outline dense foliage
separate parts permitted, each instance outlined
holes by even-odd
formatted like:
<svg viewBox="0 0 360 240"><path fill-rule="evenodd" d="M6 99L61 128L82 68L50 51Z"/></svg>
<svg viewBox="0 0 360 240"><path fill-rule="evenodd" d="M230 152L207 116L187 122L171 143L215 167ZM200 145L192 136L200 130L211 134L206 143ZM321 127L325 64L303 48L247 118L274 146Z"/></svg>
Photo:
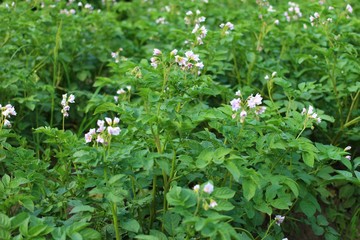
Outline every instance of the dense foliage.
<svg viewBox="0 0 360 240"><path fill-rule="evenodd" d="M360 130L359 121L360 69L359 56L360 44L358 6L350 1L337 0L292 2L259 0L194 0L72 1L29 0L0 2L0 229L0 239L264 239L356 239L360 233L360 164L359 149Z"/></svg>

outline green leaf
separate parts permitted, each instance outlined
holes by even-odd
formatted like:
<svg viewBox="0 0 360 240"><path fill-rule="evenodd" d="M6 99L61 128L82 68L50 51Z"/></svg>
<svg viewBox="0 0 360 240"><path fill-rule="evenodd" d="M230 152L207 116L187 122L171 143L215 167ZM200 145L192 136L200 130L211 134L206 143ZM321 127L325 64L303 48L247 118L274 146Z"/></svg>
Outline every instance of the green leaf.
<svg viewBox="0 0 360 240"><path fill-rule="evenodd" d="M222 187L224 188L215 188L213 193L212 194L213 197L219 199L228 199L232 198L235 194L235 191L227 187Z"/></svg>
<svg viewBox="0 0 360 240"><path fill-rule="evenodd" d="M302 158L305 164L309 166L309 167L313 167L314 165L314 155L312 153L308 152L302 152Z"/></svg>
<svg viewBox="0 0 360 240"><path fill-rule="evenodd" d="M251 179L244 178L242 182L243 192L244 197L249 201L250 200L254 197L256 190L257 186L255 182Z"/></svg>
<svg viewBox="0 0 360 240"><path fill-rule="evenodd" d="M10 229L11 223L10 218L6 215L2 213L0 213L0 228L6 229Z"/></svg>
<svg viewBox="0 0 360 240"><path fill-rule="evenodd" d="M9 240L11 239L10 232L11 231L3 230L0 226L0 239L3 240Z"/></svg>
<svg viewBox="0 0 360 240"><path fill-rule="evenodd" d="M102 238L101 234L97 231L93 229L87 228L85 229L83 229L80 233L83 238L83 239L88 240L101 240Z"/></svg>
<svg viewBox="0 0 360 240"><path fill-rule="evenodd" d="M28 232L28 235L32 237L34 237L38 236L47 229L47 226L45 225L36 225L38 226L31 227Z"/></svg>
<svg viewBox="0 0 360 240"><path fill-rule="evenodd" d="M232 150L228 148L221 147L217 149L216 149L214 153L213 160L214 163L217 164L222 164L224 161L224 157L229 154Z"/></svg>
<svg viewBox="0 0 360 240"><path fill-rule="evenodd" d="M111 186L113 184L125 176L124 174L119 174L112 176L109 180L108 182Z"/></svg>
<svg viewBox="0 0 360 240"><path fill-rule="evenodd" d="M186 189L182 189L181 187L175 186L169 191L166 197L170 205L177 206L181 206L187 208L188 208L192 207L196 205L196 198L195 194L192 190Z"/></svg>
<svg viewBox="0 0 360 240"><path fill-rule="evenodd" d="M206 148L200 153L197 159L196 164L197 168L201 168L200 169L204 168L212 161L214 154L213 150L209 148Z"/></svg>
<svg viewBox="0 0 360 240"><path fill-rule="evenodd" d="M175 236L177 232L176 230L178 227L181 220L181 219L180 215L174 213L170 213L168 210L164 215L163 218L163 222L165 230L172 236Z"/></svg>
<svg viewBox="0 0 360 240"><path fill-rule="evenodd" d="M299 204L301 210L307 217L311 217L314 216L315 212L316 212L316 208L313 204L313 203L305 199L302 199L300 202L300 206Z"/></svg>
<svg viewBox="0 0 360 240"><path fill-rule="evenodd" d="M116 112L121 112L122 109L120 107L113 103L107 102L102 104L96 108L93 115L96 115L102 113L111 111Z"/></svg>
<svg viewBox="0 0 360 240"><path fill-rule="evenodd" d="M281 197L283 198L278 198L271 201L270 204L274 207L278 209L281 209L286 210L290 208L288 207L292 205L292 204L289 198L290 197Z"/></svg>
<svg viewBox="0 0 360 240"><path fill-rule="evenodd" d="M24 199L22 199L22 200L18 202L31 212L35 211L34 210L34 204L32 200L28 198Z"/></svg>
<svg viewBox="0 0 360 240"><path fill-rule="evenodd" d="M123 222L122 221L121 227L126 230L131 232L135 232L135 233L139 232L140 228L139 222L134 219L130 219L130 220Z"/></svg>
<svg viewBox="0 0 360 240"><path fill-rule="evenodd" d="M225 162L225 166L230 173L231 173L233 177L236 182L240 182L239 181L241 174L240 170L238 168L232 160L231 161L227 161Z"/></svg>
<svg viewBox="0 0 360 240"><path fill-rule="evenodd" d="M74 214L80 212L94 212L95 210L96 209L92 207L87 205L79 205L81 206L76 206L71 210L70 214Z"/></svg>
<svg viewBox="0 0 360 240"><path fill-rule="evenodd" d="M299 191L298 184L293 180L289 178L285 178L283 182L285 184L289 187L295 196L297 198L299 195Z"/></svg>
<svg viewBox="0 0 360 240"><path fill-rule="evenodd" d="M83 240L83 238L81 234L77 232L75 232L68 235L72 240Z"/></svg>
<svg viewBox="0 0 360 240"><path fill-rule="evenodd" d="M317 223L321 226L328 226L329 224L329 223L326 218L326 217L322 215L318 215L317 218Z"/></svg>
<svg viewBox="0 0 360 240"><path fill-rule="evenodd" d="M149 235L142 235L144 234L135 236L136 239L145 240L160 240L158 237Z"/></svg>
<svg viewBox="0 0 360 240"><path fill-rule="evenodd" d="M21 212L20 214L16 215L16 216L11 218L11 228L14 229L18 228L20 225L26 222L26 226L30 218L29 214L25 212Z"/></svg>

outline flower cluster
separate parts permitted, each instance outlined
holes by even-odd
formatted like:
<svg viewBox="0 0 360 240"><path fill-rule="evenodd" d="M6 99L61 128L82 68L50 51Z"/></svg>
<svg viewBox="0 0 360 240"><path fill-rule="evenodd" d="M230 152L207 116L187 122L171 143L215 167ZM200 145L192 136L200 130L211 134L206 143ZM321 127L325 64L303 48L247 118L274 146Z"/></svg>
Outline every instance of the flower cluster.
<svg viewBox="0 0 360 240"><path fill-rule="evenodd" d="M165 17L161 17L155 20L156 24L161 24L164 25L169 23L167 22Z"/></svg>
<svg viewBox="0 0 360 240"><path fill-rule="evenodd" d="M0 128L1 130L2 126L9 127L11 127L11 124L9 120L8 120L11 116L16 116L17 112L16 114L15 108L10 104L6 104L8 105L3 106L0 104L1 117L0 118Z"/></svg>
<svg viewBox="0 0 360 240"><path fill-rule="evenodd" d="M316 115L318 114L314 112L314 110L313 106L309 105L308 111L306 108L303 108L302 113L301 111L301 115L306 115L307 120L308 119L312 119L316 120L317 123L320 123L321 122L321 118Z"/></svg>
<svg viewBox="0 0 360 240"><path fill-rule="evenodd" d="M159 56L163 55L162 54L162 52L158 49L155 48L153 51L153 56L150 60L151 62L151 66L156 69L157 68L160 61Z"/></svg>
<svg viewBox="0 0 360 240"><path fill-rule="evenodd" d="M220 28L223 29L224 33L224 34L228 35L230 32L230 31L234 30L234 25L230 22L225 23L227 24L222 23L221 25L220 23Z"/></svg>
<svg viewBox="0 0 360 240"><path fill-rule="evenodd" d="M75 97L72 93L68 98L67 94L63 94L62 97L62 99L61 104L63 108L62 107L61 113L62 113L64 117L68 117L69 116L68 112L70 109L69 103L75 103Z"/></svg>
<svg viewBox="0 0 360 240"><path fill-rule="evenodd" d="M275 218L276 223L275 221L275 223L279 226L280 226L280 224L284 221L285 217L286 216L276 215Z"/></svg>
<svg viewBox="0 0 360 240"><path fill-rule="evenodd" d="M128 92L129 94L131 90L131 86L129 85L130 86L126 86L126 90L123 88L119 88L121 89L117 90L116 94L117 92L118 96L114 96L115 103L116 102L118 102L119 98L119 96L124 95Z"/></svg>
<svg viewBox="0 0 360 240"><path fill-rule="evenodd" d="M119 63L120 59L126 61L124 60L128 60L124 57L120 57L119 53L123 51L123 48L119 48L116 52L111 52L111 57L114 59L115 63Z"/></svg>
<svg viewBox="0 0 360 240"><path fill-rule="evenodd" d="M197 44L201 45L203 44L203 40L206 36L207 34L207 30L204 25L203 27L202 25L200 28L200 24L196 23L194 29L192 31L193 35L194 33L196 37Z"/></svg>
<svg viewBox="0 0 360 240"><path fill-rule="evenodd" d="M289 7L288 10L289 11L284 12L284 15L287 21L290 22L292 18L294 20L298 20L302 15L299 5L293 2L288 2Z"/></svg>
<svg viewBox="0 0 360 240"><path fill-rule="evenodd" d="M98 127L97 129L93 128L89 130L89 132L85 134L85 142L88 143L92 142L94 140L98 143L107 144L110 137L113 135L115 136L120 134L121 130L120 127L116 126L120 121L120 119L116 117L113 119L106 117L105 120L99 120L97 122ZM108 125L109 126L105 126L105 121Z"/></svg>
<svg viewBox="0 0 360 240"><path fill-rule="evenodd" d="M206 17L202 16L198 16L201 14L200 10L196 10L196 14L194 15L195 14L191 11L187 11L186 14L185 18L184 19L186 25L191 25L193 21L196 24L200 24L200 23L205 21L206 19Z"/></svg>
<svg viewBox="0 0 360 240"><path fill-rule="evenodd" d="M183 70L189 70L195 67L198 69L198 74L200 74L200 69L203 69L204 65L200 60L200 59L198 54L194 54L192 51L187 51L183 57L178 55L175 55L175 61L182 69Z"/></svg>
<svg viewBox="0 0 360 240"><path fill-rule="evenodd" d="M311 25L311 26L315 26L318 21L320 17L320 14L317 12L315 12L314 15L309 17L309 18Z"/></svg>
<svg viewBox="0 0 360 240"><path fill-rule="evenodd" d="M194 192L200 197L202 192L203 192L209 195L214 191L214 187L212 183L209 182L205 184L201 192L201 188L199 184L195 185L193 188ZM211 198L205 197L206 198L202 198L203 204L203 208L206 210L210 209L208 208L213 208L217 206L218 205L216 201L215 200Z"/></svg>
<svg viewBox="0 0 360 240"><path fill-rule="evenodd" d="M350 151L352 147L350 146L348 146L344 148L345 153L346 152ZM348 155L344 157L347 158L349 160L351 160L351 155Z"/></svg>
<svg viewBox="0 0 360 240"><path fill-rule="evenodd" d="M234 119L239 115L237 114L240 110L239 117L240 115L240 122L243 123L245 119L248 114L248 112L252 111L256 114L254 115L259 115L265 112L266 108L265 106L260 106L262 103L262 99L263 99L259 93L257 93L254 97L252 93L244 102L242 99L241 92L237 91L235 95L239 97L232 100L230 102L233 112L235 112L232 116L233 120Z"/></svg>

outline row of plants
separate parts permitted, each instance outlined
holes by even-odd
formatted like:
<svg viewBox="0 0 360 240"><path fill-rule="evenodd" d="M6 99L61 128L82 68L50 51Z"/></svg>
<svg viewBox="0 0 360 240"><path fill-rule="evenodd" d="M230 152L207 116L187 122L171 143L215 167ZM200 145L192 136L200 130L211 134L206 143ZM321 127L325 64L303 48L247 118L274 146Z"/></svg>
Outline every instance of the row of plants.
<svg viewBox="0 0 360 240"><path fill-rule="evenodd" d="M147 1L106 1L4 1L0 6L3 23L0 27L0 110L0 239L275 239L356 239L359 233L359 131L359 63L357 59L359 40L356 30L359 26L355 4L338 1L308 1L303 3L258 1Z"/></svg>

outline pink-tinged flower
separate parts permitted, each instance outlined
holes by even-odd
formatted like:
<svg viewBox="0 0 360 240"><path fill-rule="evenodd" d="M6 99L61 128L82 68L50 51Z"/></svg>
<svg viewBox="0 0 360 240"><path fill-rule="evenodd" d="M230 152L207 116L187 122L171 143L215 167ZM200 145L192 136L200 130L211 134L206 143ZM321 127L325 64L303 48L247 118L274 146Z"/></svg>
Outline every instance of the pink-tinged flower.
<svg viewBox="0 0 360 240"><path fill-rule="evenodd" d="M247 104L249 108L254 108L256 105L260 105L262 103L262 99L263 99L260 94L257 93L255 96L255 97L251 95L248 99L248 104Z"/></svg>
<svg viewBox="0 0 360 240"><path fill-rule="evenodd" d="M68 102L71 103L75 103L75 96L72 94L71 93L68 99Z"/></svg>
<svg viewBox="0 0 360 240"><path fill-rule="evenodd" d="M198 18L197 21L197 22L201 23L199 22L205 22L206 18L207 17L202 16Z"/></svg>
<svg viewBox="0 0 360 240"><path fill-rule="evenodd" d="M199 62L194 65L200 69L203 69L204 65L203 62Z"/></svg>
<svg viewBox="0 0 360 240"><path fill-rule="evenodd" d="M11 115L16 116L17 112L16 114L15 108L10 104L5 105L2 109L2 116L3 114L5 118L7 118L11 116ZM1 104L0 107L1 109Z"/></svg>
<svg viewBox="0 0 360 240"><path fill-rule="evenodd" d="M344 158L348 158L346 159L351 160L351 156L349 155L348 155Z"/></svg>
<svg viewBox="0 0 360 240"><path fill-rule="evenodd" d="M117 117L116 116L113 120L113 123L114 125L119 123L120 121L121 120Z"/></svg>
<svg viewBox="0 0 360 240"><path fill-rule="evenodd" d="M193 189L196 193L198 193L200 189L200 185L198 184L194 186Z"/></svg>
<svg viewBox="0 0 360 240"><path fill-rule="evenodd" d="M3 126L7 127L11 127L11 124L9 120L5 119L3 125Z"/></svg>
<svg viewBox="0 0 360 240"><path fill-rule="evenodd" d="M286 216L276 215L275 218L276 223L279 227L280 225L283 221L284 221L285 217Z"/></svg>
<svg viewBox="0 0 360 240"><path fill-rule="evenodd" d="M211 199L210 202L209 207L212 208L216 207L218 205L216 201Z"/></svg>
<svg viewBox="0 0 360 240"><path fill-rule="evenodd" d="M191 51L187 51L186 53L185 51L185 56L186 56L188 60L192 60L196 62L197 62L201 59L199 59L199 55L195 54Z"/></svg>
<svg viewBox="0 0 360 240"><path fill-rule="evenodd" d="M349 13L352 13L353 11L353 9L351 5L349 4L347 4L346 9Z"/></svg>
<svg viewBox="0 0 360 240"><path fill-rule="evenodd" d="M266 108L265 106L262 106L258 108L255 112L256 115L259 115L265 112Z"/></svg>
<svg viewBox="0 0 360 240"><path fill-rule="evenodd" d="M247 116L247 112L244 110L243 109L240 113L241 120L242 119L243 119Z"/></svg>
<svg viewBox="0 0 360 240"><path fill-rule="evenodd" d="M162 54L162 52L160 50L155 48L153 51L153 54L154 56L158 56Z"/></svg>
<svg viewBox="0 0 360 240"><path fill-rule="evenodd" d="M90 133L86 133L85 136L85 141L86 143L90 143L92 140L92 135Z"/></svg>
<svg viewBox="0 0 360 240"><path fill-rule="evenodd" d="M104 143L105 142L103 138L99 135L98 134L96 141L96 142L100 143Z"/></svg>
<svg viewBox="0 0 360 240"><path fill-rule="evenodd" d="M99 120L98 119L97 124L99 128L95 131L97 132L101 132L100 133L104 131L106 129L105 125L104 127L105 121L103 120Z"/></svg>
<svg viewBox="0 0 360 240"><path fill-rule="evenodd" d="M188 59L184 57L182 57L178 55L176 55L175 58L175 62L179 64L180 66L184 66L188 64L187 63Z"/></svg>
<svg viewBox="0 0 360 240"><path fill-rule="evenodd" d="M212 185L209 181L204 187L203 191L206 193L211 194L213 192L214 188L213 183Z"/></svg>
<svg viewBox="0 0 360 240"><path fill-rule="evenodd" d="M314 15L315 18L319 18L320 16L318 12L315 12Z"/></svg>
<svg viewBox="0 0 360 240"><path fill-rule="evenodd" d="M316 19L312 16L310 16L309 19L311 23Z"/></svg>
<svg viewBox="0 0 360 240"><path fill-rule="evenodd" d="M235 99L234 99L230 101L231 106L233 111L236 111L241 108L240 103L241 105L241 99L239 98Z"/></svg>
<svg viewBox="0 0 360 240"><path fill-rule="evenodd" d="M348 151L351 150L352 147L350 146L348 146L344 148L344 151Z"/></svg>
<svg viewBox="0 0 360 240"><path fill-rule="evenodd" d="M108 128L107 126L108 133L111 135L119 135L121 130L119 127L115 127L109 126Z"/></svg>

